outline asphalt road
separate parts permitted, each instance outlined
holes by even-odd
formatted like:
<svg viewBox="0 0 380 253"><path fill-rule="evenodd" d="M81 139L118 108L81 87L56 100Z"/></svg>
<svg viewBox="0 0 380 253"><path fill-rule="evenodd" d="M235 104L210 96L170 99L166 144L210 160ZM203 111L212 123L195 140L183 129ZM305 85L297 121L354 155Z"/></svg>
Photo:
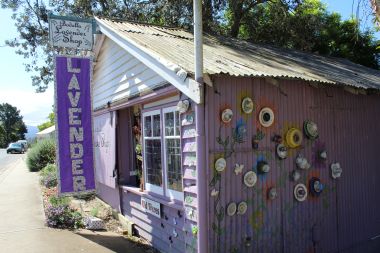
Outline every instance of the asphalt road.
<svg viewBox="0 0 380 253"><path fill-rule="evenodd" d="M18 161L23 160L25 160L26 156L25 154L7 154L5 149L0 149L0 185L4 178L5 178L7 173L8 173L14 168Z"/></svg>

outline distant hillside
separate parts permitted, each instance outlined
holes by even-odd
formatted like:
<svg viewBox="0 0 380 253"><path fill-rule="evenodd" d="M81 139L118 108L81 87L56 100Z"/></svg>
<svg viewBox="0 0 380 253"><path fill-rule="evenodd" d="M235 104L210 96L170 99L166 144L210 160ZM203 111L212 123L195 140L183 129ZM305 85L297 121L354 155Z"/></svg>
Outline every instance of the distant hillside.
<svg viewBox="0 0 380 253"><path fill-rule="evenodd" d="M35 126L29 126L28 124L27 128L28 132L25 134L25 138L28 140L30 139L34 139L36 137L36 133L39 132L38 128Z"/></svg>

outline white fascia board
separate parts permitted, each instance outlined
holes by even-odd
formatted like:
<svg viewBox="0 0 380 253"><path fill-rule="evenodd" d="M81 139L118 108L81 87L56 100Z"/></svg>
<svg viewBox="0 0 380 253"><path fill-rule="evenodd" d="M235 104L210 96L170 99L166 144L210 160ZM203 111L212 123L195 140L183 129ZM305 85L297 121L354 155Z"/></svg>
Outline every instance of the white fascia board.
<svg viewBox="0 0 380 253"><path fill-rule="evenodd" d="M200 84L194 80L188 77L184 79L177 75L177 73L186 72L182 69L176 72L169 68L169 64L165 64L151 54L143 47L139 45L127 37L128 36L121 35L114 31L113 29L102 23L103 22L95 17L97 21L100 28L100 31L112 40L121 47L128 52L171 84L195 102L195 103L200 104L201 102L201 93Z"/></svg>
<svg viewBox="0 0 380 253"><path fill-rule="evenodd" d="M99 54L101 48L103 44L105 39L105 35L103 34L95 34L95 41L94 56L94 60L96 63L96 60Z"/></svg>

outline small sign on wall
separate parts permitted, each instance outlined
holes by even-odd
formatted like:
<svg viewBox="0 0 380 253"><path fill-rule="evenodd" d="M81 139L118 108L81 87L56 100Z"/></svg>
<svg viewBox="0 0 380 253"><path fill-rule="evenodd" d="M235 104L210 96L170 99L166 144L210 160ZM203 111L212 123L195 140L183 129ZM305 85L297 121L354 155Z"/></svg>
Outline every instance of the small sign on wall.
<svg viewBox="0 0 380 253"><path fill-rule="evenodd" d="M141 206L145 212L149 213L159 218L161 218L161 208L160 203L143 197L141 199Z"/></svg>

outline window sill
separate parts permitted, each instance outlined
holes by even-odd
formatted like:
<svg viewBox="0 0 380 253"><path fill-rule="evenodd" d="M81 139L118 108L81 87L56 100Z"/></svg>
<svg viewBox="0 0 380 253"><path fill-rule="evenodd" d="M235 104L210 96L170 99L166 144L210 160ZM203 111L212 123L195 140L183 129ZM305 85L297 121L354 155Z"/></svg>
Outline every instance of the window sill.
<svg viewBox="0 0 380 253"><path fill-rule="evenodd" d="M179 210L183 211L185 209L184 208L180 201L171 201L159 198L160 197L153 196L146 191L140 191L140 189L139 187L127 186L120 186L122 189L124 193L132 193L149 199L154 201L158 202L163 205L166 206Z"/></svg>

